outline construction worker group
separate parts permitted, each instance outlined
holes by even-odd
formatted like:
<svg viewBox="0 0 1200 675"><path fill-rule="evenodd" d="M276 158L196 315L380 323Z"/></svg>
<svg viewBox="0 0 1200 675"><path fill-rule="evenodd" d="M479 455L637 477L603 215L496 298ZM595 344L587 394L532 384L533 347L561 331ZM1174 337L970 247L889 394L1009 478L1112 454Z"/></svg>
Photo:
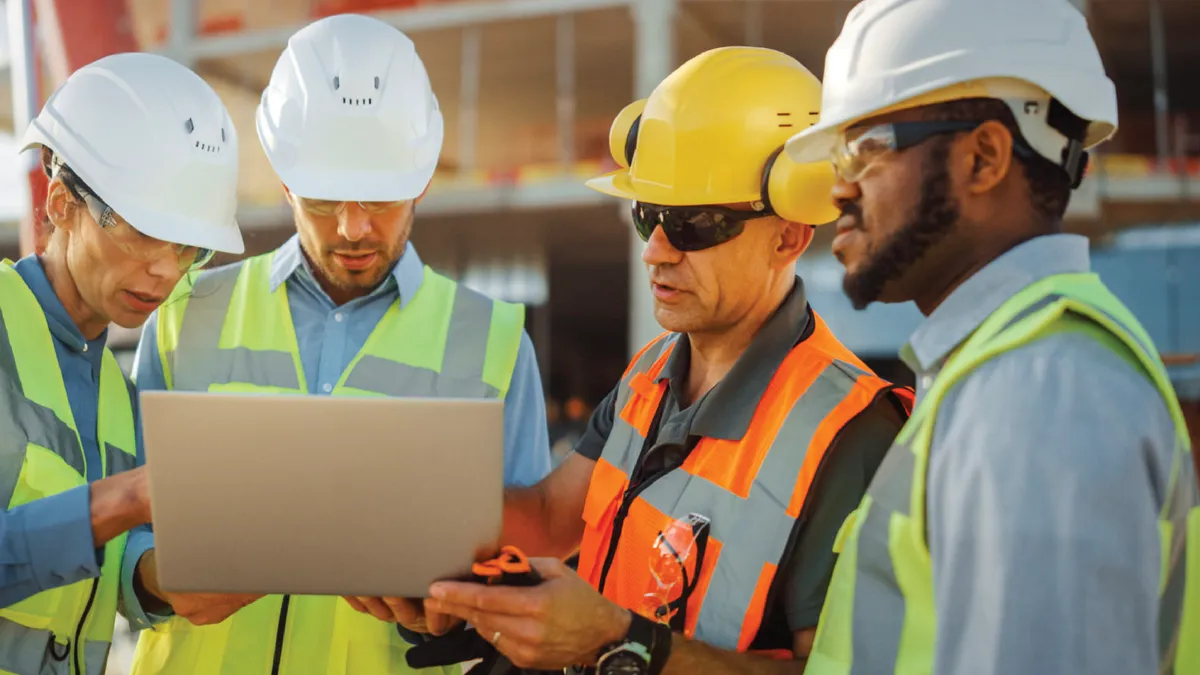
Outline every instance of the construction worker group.
<svg viewBox="0 0 1200 675"><path fill-rule="evenodd" d="M793 57L767 48L721 47L693 57L614 119L609 142L618 169L587 184L630 203L661 336L642 348L599 406L573 451L551 472L541 385L522 306L485 297L426 267L408 238L443 149L443 118L420 56L402 31L353 13L324 18L295 33L279 58L257 110L256 132L290 206L298 232L275 251L208 268L214 253L245 253L236 214L239 134L221 100L197 74L167 58L138 52L105 57L78 70L50 97L24 137L48 174L45 251L0 266L0 489L10 496L0 523L0 674L103 674L119 611L139 633L133 674L461 673L483 644L485 675L548 671L626 675L758 673L1200 674L1200 487L1182 411L1152 339L1090 269L1087 239L1062 232L1062 216L1094 149L1117 131L1117 99L1083 15L1067 0L865 0L854 7L826 57L823 83ZM504 548L530 557L531 585L436 581L422 598L172 593L159 587L137 392L145 389L504 399ZM818 226L836 229L832 252L845 267L844 290L855 307L913 301L926 318L899 354L916 375L915 391L882 379L842 343L809 303L796 266ZM109 324L143 329L132 378L126 378L104 342ZM445 644L438 664L410 665L411 652Z"/></svg>

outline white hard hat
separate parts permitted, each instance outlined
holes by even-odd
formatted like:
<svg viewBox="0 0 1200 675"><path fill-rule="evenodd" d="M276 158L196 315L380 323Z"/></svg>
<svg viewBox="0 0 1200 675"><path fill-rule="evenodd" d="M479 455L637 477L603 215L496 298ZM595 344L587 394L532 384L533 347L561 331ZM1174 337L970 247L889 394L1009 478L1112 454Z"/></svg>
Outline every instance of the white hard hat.
<svg viewBox="0 0 1200 675"><path fill-rule="evenodd" d="M411 39L387 23L361 15L347 14L322 19L293 34L277 63L257 110L257 133L273 169L291 192L305 198L345 201L395 201L416 198L426 189L435 171L443 141L443 119L426 71Z"/></svg>
<svg viewBox="0 0 1200 675"><path fill-rule="evenodd" d="M238 171L238 148L235 128L224 104L207 83L191 70L168 58L147 53L123 53L104 57L77 70L54 92L24 134L22 151L44 145L109 206L139 232L162 241L235 254L244 252L244 243L236 219Z"/></svg>
<svg viewBox="0 0 1200 675"><path fill-rule="evenodd" d="M790 139L785 148L796 162L814 162L828 158L840 132L859 120L892 111L962 98L984 97L1003 99L1013 111L1023 135L1033 149L1059 166L1072 149L1067 136L1055 128L1063 108L1082 120L1081 141L1073 150L1092 147L1112 136L1118 123L1115 87L1107 76L1083 14L1067 0L865 0L851 11L842 30L826 56L821 120Z"/></svg>

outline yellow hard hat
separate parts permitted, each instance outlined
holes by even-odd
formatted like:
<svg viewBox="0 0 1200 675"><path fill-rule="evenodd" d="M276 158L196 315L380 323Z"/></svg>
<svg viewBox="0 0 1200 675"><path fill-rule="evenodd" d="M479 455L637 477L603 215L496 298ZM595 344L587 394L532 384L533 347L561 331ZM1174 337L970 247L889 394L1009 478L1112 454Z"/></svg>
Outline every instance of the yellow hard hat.
<svg viewBox="0 0 1200 675"><path fill-rule="evenodd" d="M834 221L840 213L832 204L830 194L836 176L829 160L799 165L780 152L788 139L819 120L822 83L793 57L774 50L748 47L724 47L706 51L681 65L646 98L628 105L616 118L610 130L610 150L621 169L587 182L587 186L609 195L663 206L693 206L750 202L789 221L817 225Z"/></svg>

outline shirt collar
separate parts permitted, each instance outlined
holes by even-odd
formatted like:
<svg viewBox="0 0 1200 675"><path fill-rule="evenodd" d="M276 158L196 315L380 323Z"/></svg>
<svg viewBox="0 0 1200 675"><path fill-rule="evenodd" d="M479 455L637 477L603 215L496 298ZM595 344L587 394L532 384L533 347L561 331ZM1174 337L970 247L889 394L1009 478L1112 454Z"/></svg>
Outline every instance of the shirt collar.
<svg viewBox="0 0 1200 675"><path fill-rule="evenodd" d="M44 313L49 329L54 336L72 351L80 353L86 352L96 366L100 363L100 357L106 344L107 329L93 340L87 340L76 325L55 292L47 276L40 260L36 255L31 255L18 260L13 267L21 276L26 285L33 293Z"/></svg>
<svg viewBox="0 0 1200 675"><path fill-rule="evenodd" d="M934 369L993 313L1007 300L1032 283L1056 274L1090 272L1088 241L1084 236L1069 234L1041 235L1022 243L996 258L961 284L923 321L900 352L901 359L916 373L926 373Z"/></svg>
<svg viewBox="0 0 1200 675"><path fill-rule="evenodd" d="M744 436L749 427L760 400L778 369L793 347L809 334L812 323L802 280L797 276L793 288L777 310L758 332L726 376L705 396L699 400L690 435L737 441ZM690 363L690 344L687 335L682 334L659 375L659 380L668 379L673 392L683 392Z"/></svg>
<svg viewBox="0 0 1200 675"><path fill-rule="evenodd" d="M424 277L424 263L410 241L386 281L372 291L372 295L379 293L385 293L394 289L398 292L401 309L408 303L422 285ZM303 254L298 235L292 236L278 248L272 261L270 273L270 289L273 294L286 281L294 275L299 279L310 282L319 289L307 259Z"/></svg>

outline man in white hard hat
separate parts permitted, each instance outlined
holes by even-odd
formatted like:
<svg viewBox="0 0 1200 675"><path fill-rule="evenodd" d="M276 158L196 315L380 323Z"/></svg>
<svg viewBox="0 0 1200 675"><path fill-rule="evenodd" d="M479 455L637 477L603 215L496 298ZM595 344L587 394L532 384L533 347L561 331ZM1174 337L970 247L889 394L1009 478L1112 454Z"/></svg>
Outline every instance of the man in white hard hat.
<svg viewBox="0 0 1200 675"><path fill-rule="evenodd" d="M139 347L135 376L140 388L153 389L294 392L321 395L439 396L501 398L505 401L505 478L510 485L532 485L549 472L550 460L543 396L531 342L525 332L523 306L490 299L428 269L409 242L415 208L430 183L442 147L443 120L423 65L409 37L385 23L360 15L339 15L315 22L292 36L272 75L256 114L259 138L291 205L298 234L275 251L201 274L150 320ZM407 672L403 657L408 645L392 626L360 612L338 597L272 595L247 604L245 596L179 596L145 588L165 600L151 615L132 618L135 629L157 624L140 636L133 673L229 673L246 669L274 674ZM140 554L141 580L153 587L154 553ZM400 513L380 517L425 517Z"/></svg>
<svg viewBox="0 0 1200 675"><path fill-rule="evenodd" d="M236 222L237 138L225 106L201 77L167 58L137 53L108 56L76 70L50 98L24 134L24 150L37 150L49 180L44 218L51 231L43 254L0 263L0 487L6 509L0 516L4 569L0 577L0 671L20 675L103 672L121 598L123 549L151 518L138 423L137 396L105 343L109 324L138 328L188 271L206 263L214 250L240 254L244 245Z"/></svg>
<svg viewBox="0 0 1200 675"><path fill-rule="evenodd" d="M867 0L855 7L827 56L821 121L790 139L786 150L799 162L831 156L841 176L831 195L842 212L833 249L847 270L843 287L855 306L913 301L927 318L901 352L919 381L917 408L873 479L866 498L848 523L807 673L1111 674L1200 672L1199 502L1189 440L1179 406L1154 345L1142 327L1090 269L1087 239L1062 233L1061 219L1092 148L1113 134L1118 118L1116 96L1082 14L1065 0Z"/></svg>

